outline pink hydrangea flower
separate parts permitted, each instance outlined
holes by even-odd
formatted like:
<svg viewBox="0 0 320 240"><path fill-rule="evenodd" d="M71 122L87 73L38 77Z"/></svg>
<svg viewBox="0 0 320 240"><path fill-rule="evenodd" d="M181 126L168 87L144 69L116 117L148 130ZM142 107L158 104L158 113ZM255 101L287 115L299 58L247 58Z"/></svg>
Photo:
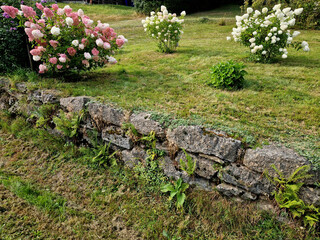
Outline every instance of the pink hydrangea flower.
<svg viewBox="0 0 320 240"><path fill-rule="evenodd" d="M57 64L57 58L55 57L51 58L50 57L49 62L52 64Z"/></svg>
<svg viewBox="0 0 320 240"><path fill-rule="evenodd" d="M118 39L117 38L116 43L120 49L123 45L124 45L125 41L124 39Z"/></svg>
<svg viewBox="0 0 320 240"><path fill-rule="evenodd" d="M60 57L59 60L61 63L65 63L67 59L62 57Z"/></svg>
<svg viewBox="0 0 320 240"><path fill-rule="evenodd" d="M81 43L85 45L87 43L87 39L86 38L82 38Z"/></svg>
<svg viewBox="0 0 320 240"><path fill-rule="evenodd" d="M82 60L82 64L85 65L87 66L85 67L89 67L89 61L87 60Z"/></svg>
<svg viewBox="0 0 320 240"><path fill-rule="evenodd" d="M25 28L25 32L27 35L29 39L29 41L33 41L34 40L34 36L32 34L33 29L29 28Z"/></svg>
<svg viewBox="0 0 320 240"><path fill-rule="evenodd" d="M67 16L70 16L68 15L72 13L72 9L70 8L65 8L64 10Z"/></svg>
<svg viewBox="0 0 320 240"><path fill-rule="evenodd" d="M64 54L59 53L58 55L63 58L66 58L67 60L67 56L68 55Z"/></svg>
<svg viewBox="0 0 320 240"><path fill-rule="evenodd" d="M57 47L59 42L55 40L50 40L49 43L53 48L56 48Z"/></svg>
<svg viewBox="0 0 320 240"><path fill-rule="evenodd" d="M54 11L57 11L59 8L60 7L56 4L52 4L52 6L51 6Z"/></svg>
<svg viewBox="0 0 320 240"><path fill-rule="evenodd" d="M61 16L62 15L64 14L64 9L59 8L57 11L57 14Z"/></svg>
<svg viewBox="0 0 320 240"><path fill-rule="evenodd" d="M30 26L32 29L39 29L39 31L42 27L41 26L37 24L31 23Z"/></svg>
<svg viewBox="0 0 320 240"><path fill-rule="evenodd" d="M32 56L36 56L41 55L41 51L42 53L41 49L37 48L36 49L32 49L30 52L30 53Z"/></svg>
<svg viewBox="0 0 320 240"><path fill-rule="evenodd" d="M39 19L38 22L38 24L45 24L45 20L43 19Z"/></svg>
<svg viewBox="0 0 320 240"><path fill-rule="evenodd" d="M37 30L33 30L32 33L32 34L36 40L37 39L42 38L44 35L40 30L36 29Z"/></svg>
<svg viewBox="0 0 320 240"><path fill-rule="evenodd" d="M30 28L31 26L31 22L29 21L27 21L23 24L27 27Z"/></svg>
<svg viewBox="0 0 320 240"><path fill-rule="evenodd" d="M36 16L36 12L34 11L32 7L27 6L23 5L21 5L21 9L23 12L25 17L27 17L27 18Z"/></svg>
<svg viewBox="0 0 320 240"><path fill-rule="evenodd" d="M108 42L104 42L103 46L105 50L106 49L110 49L111 47L111 46Z"/></svg>
<svg viewBox="0 0 320 240"><path fill-rule="evenodd" d="M63 68L63 66L61 65L57 65L57 69L59 70Z"/></svg>
<svg viewBox="0 0 320 240"><path fill-rule="evenodd" d="M46 73L44 72L48 70L47 69L46 65L42 64L40 64L39 67L39 73Z"/></svg>
<svg viewBox="0 0 320 240"><path fill-rule="evenodd" d="M46 8L48 7L44 8L44 13L47 18L52 18L54 15L52 11L48 8Z"/></svg>
<svg viewBox="0 0 320 240"><path fill-rule="evenodd" d="M99 55L99 51L95 48L93 48L91 52L92 52L93 56L98 56Z"/></svg>
<svg viewBox="0 0 320 240"><path fill-rule="evenodd" d="M1 9L6 13L12 18L15 18L17 14L19 11L17 8L10 6L1 6Z"/></svg>
<svg viewBox="0 0 320 240"><path fill-rule="evenodd" d="M42 11L44 8L44 7L41 3L37 3L36 1L36 6L38 9Z"/></svg>
<svg viewBox="0 0 320 240"><path fill-rule="evenodd" d="M74 56L76 53L77 52L76 49L75 49L72 47L68 48L67 50L70 56Z"/></svg>

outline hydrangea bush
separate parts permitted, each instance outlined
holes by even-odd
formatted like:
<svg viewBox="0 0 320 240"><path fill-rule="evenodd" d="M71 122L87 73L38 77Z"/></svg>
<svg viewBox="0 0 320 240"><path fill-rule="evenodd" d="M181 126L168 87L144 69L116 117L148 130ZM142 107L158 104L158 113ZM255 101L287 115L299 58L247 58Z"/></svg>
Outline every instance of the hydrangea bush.
<svg viewBox="0 0 320 240"><path fill-rule="evenodd" d="M182 12L180 17L176 17L178 15L169 13L165 6L161 6L161 11L156 13L152 11L150 14L151 16L142 21L143 26L146 33L150 36L158 41L158 47L161 52L170 53L174 52L178 46L181 36L183 33L182 29L183 29L184 18L186 15L185 11Z"/></svg>
<svg viewBox="0 0 320 240"><path fill-rule="evenodd" d="M311 28L316 29L320 29L320 1L318 0L263 0L245 0L243 5L242 8L245 9L249 7L250 3L254 9L259 9L260 11L263 7L267 7L271 8L276 4L280 3L284 5L281 5L285 7L290 7L294 9L299 8L303 8L304 10L296 19L296 23L299 28L303 28L307 29Z"/></svg>
<svg viewBox="0 0 320 240"><path fill-rule="evenodd" d="M97 67L101 67L108 63L113 64L117 62L113 56L117 49L121 48L127 41L123 36L118 36L115 32L108 24L100 22L96 23L87 16L84 13L80 8L76 13L67 5L63 8L59 8L58 4L54 4L50 7L45 7L40 3L36 3L36 7L41 13L41 17L37 16L35 9L25 5L21 5L21 10L11 6L1 6L2 10L12 18L18 18L23 26L29 40L34 46L30 53L36 62L40 61L39 69L39 73L51 72L52 73L61 73L73 71L88 70Z"/></svg>
<svg viewBox="0 0 320 240"><path fill-rule="evenodd" d="M288 55L287 47L292 46L298 50L302 49L307 52L310 50L307 42L294 42L293 39L301 33L297 31L292 32L289 28L294 26L296 21L295 17L301 14L303 10L302 7L293 11L290 7L282 9L280 4L274 6L272 10L268 10L268 8L263 8L261 12L257 10L254 11L252 8L247 8L247 12L242 16L236 16L236 23L237 27L233 29L232 35L235 41L240 43L250 48L251 56L252 59L259 62L269 62L273 61L275 57L280 56L285 59ZM231 41L231 36L226 39Z"/></svg>

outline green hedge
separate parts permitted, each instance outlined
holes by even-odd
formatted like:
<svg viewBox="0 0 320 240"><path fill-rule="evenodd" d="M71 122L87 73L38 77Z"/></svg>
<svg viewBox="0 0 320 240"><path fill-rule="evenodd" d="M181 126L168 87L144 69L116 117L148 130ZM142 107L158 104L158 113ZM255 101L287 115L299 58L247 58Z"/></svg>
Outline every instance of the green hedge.
<svg viewBox="0 0 320 240"><path fill-rule="evenodd" d="M251 6L255 9L262 9L263 7L267 7L271 10L275 4L281 3L283 8L286 7L291 7L292 9L303 8L304 8L304 10L301 15L297 16L297 21L296 25L301 28L310 29L320 29L320 1L318 0L245 0L243 8L247 9L247 7Z"/></svg>
<svg viewBox="0 0 320 240"><path fill-rule="evenodd" d="M18 28L19 23L17 19L13 19L7 16L3 12L0 8L0 50L1 54L0 63L0 72L8 72L16 68L21 67L27 67L29 62L26 41L25 33L23 28ZM0 0L0 5L8 5L13 6L20 9L20 1L14 0ZM24 4L31 4L31 1L24 1Z"/></svg>
<svg viewBox="0 0 320 240"><path fill-rule="evenodd" d="M165 5L169 11L170 12L179 14L180 12L185 10L188 13L193 13L193 12L209 10L220 6L223 5L233 3L240 4L239 0L227 0L223 1L219 0L200 0L196 1L192 0L134 0L134 4L137 11L141 13L148 14L152 11L157 10L159 10L161 5Z"/></svg>

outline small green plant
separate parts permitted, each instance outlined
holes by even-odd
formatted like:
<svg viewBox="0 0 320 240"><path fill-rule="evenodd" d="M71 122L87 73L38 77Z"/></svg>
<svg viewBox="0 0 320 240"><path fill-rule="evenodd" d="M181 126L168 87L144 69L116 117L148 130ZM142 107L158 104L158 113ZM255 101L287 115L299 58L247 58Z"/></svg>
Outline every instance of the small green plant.
<svg viewBox="0 0 320 240"><path fill-rule="evenodd" d="M206 17L201 17L199 20L199 22L204 24L205 23L211 22L210 21L210 19Z"/></svg>
<svg viewBox="0 0 320 240"><path fill-rule="evenodd" d="M226 24L226 19L225 18L221 18L218 22L218 25L223 26L227 25Z"/></svg>
<svg viewBox="0 0 320 240"><path fill-rule="evenodd" d="M266 172L266 176L272 183L276 185L277 189L274 193L275 199L278 204L280 208L285 208L289 210L294 218L303 218L303 221L306 226L315 227L320 219L320 209L310 205L305 204L303 200L299 198L298 194L303 184L302 179L309 178L308 171L310 170L310 166L306 165L298 168L289 178L285 178L283 174L273 165L271 167L275 170L279 177L275 177L273 178L269 176L268 172Z"/></svg>
<svg viewBox="0 0 320 240"><path fill-rule="evenodd" d="M162 235L168 239L169 240L181 240L181 237L178 237L170 235L170 233L165 230L164 229Z"/></svg>
<svg viewBox="0 0 320 240"><path fill-rule="evenodd" d="M156 138L155 133L156 132L152 131L146 136L142 136L144 137L140 138L140 141L146 145L148 157L149 158L152 160L155 160L156 158L163 157L165 154L165 152L156 148L156 143L157 139Z"/></svg>
<svg viewBox="0 0 320 240"><path fill-rule="evenodd" d="M140 141L141 141L147 145L145 146L149 149L153 149L156 148L156 138L154 130L153 132L152 130L149 134L149 135L141 137Z"/></svg>
<svg viewBox="0 0 320 240"><path fill-rule="evenodd" d="M139 141L139 134L135 127L132 123L124 123L121 128L126 132L126 136L127 135L135 142Z"/></svg>
<svg viewBox="0 0 320 240"><path fill-rule="evenodd" d="M239 63L231 61L223 62L219 63L211 68L211 78L208 83L208 84L213 86L217 88L234 89L239 89L243 87L244 78L244 75L248 73L244 70L245 67L243 63Z"/></svg>
<svg viewBox="0 0 320 240"><path fill-rule="evenodd" d="M135 127L132 123L123 123L122 127L123 131L124 129L128 135L140 136L139 135L139 134Z"/></svg>
<svg viewBox="0 0 320 240"><path fill-rule="evenodd" d="M38 128L50 126L51 123L52 125L52 116L56 113L57 105L53 104L45 104L41 106L36 110L36 111L31 114L30 118L36 118L36 127L38 127Z"/></svg>
<svg viewBox="0 0 320 240"><path fill-rule="evenodd" d="M79 133L79 129L80 125L83 115L83 113L77 114L79 113L72 113L68 114L68 115L61 110L60 109L59 117L55 117L53 118L53 122L55 123L57 130L61 131L65 136L72 139L77 137Z"/></svg>
<svg viewBox="0 0 320 240"><path fill-rule="evenodd" d="M172 183L174 184L167 184L161 187L161 191L164 192L170 192L170 196L169 198L170 202L174 198L176 197L176 205L177 209L182 209L183 207L183 205L186 199L186 196L185 191L189 188L189 184L182 182L184 181L180 178L176 181Z"/></svg>
<svg viewBox="0 0 320 240"><path fill-rule="evenodd" d="M168 181L168 179L164 174L162 170L159 165L159 161L156 159L154 160L149 157L145 159L145 163L143 163L139 162L134 168L135 176L142 181L143 185L144 185L144 189L150 192L158 192L160 191L160 187Z"/></svg>
<svg viewBox="0 0 320 240"><path fill-rule="evenodd" d="M182 149L185 155L187 161L184 161L181 157L180 161L180 165L182 170L186 172L189 176L192 176L194 174L196 167L196 160L192 160L194 159L184 150L186 149Z"/></svg>
<svg viewBox="0 0 320 240"><path fill-rule="evenodd" d="M117 152L116 151L110 154L110 148L111 142L108 143L110 144L98 145L95 147L97 148L93 148L93 152L94 151L96 155L92 159L92 163L96 164L105 168L106 168L109 166L113 167L116 166L117 166L117 160L115 156Z"/></svg>

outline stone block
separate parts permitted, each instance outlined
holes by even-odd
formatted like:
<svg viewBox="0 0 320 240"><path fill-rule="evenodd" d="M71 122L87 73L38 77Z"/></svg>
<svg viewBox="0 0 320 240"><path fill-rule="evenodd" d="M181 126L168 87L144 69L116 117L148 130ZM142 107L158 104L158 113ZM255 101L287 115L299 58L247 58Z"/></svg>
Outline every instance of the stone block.
<svg viewBox="0 0 320 240"><path fill-rule="evenodd" d="M227 162L234 162L237 160L238 152L241 146L241 142L237 140L227 137L223 133L210 130L205 130L199 126L181 126L172 130L170 129L168 130L167 137L169 141L175 144L179 147L193 153L200 153L215 156Z"/></svg>

